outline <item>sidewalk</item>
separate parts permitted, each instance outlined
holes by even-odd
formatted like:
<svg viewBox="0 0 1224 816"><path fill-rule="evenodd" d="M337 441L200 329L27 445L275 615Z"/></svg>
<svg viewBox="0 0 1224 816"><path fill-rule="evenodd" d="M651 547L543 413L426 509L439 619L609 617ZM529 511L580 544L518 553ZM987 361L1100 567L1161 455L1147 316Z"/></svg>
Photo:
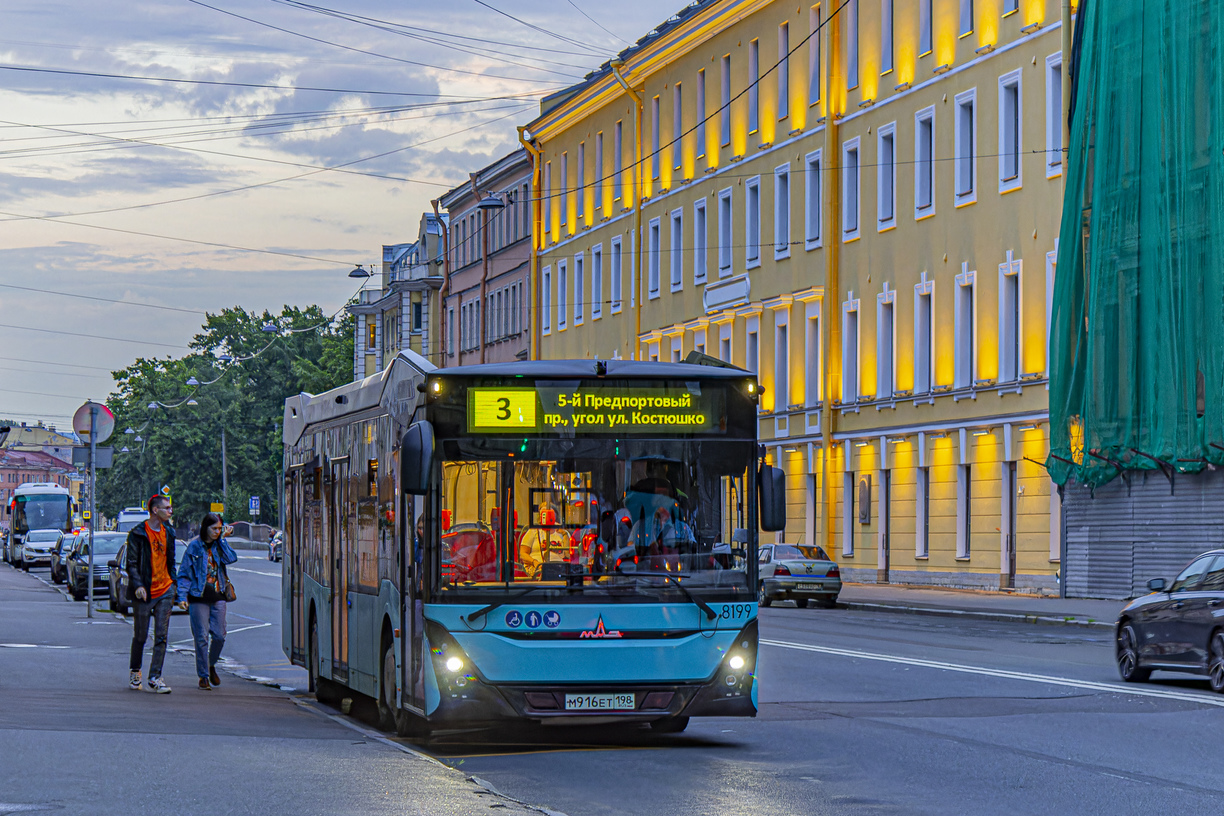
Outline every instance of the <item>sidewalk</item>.
<svg viewBox="0 0 1224 816"><path fill-rule="evenodd" d="M1056 598L993 592L908 586L845 583L839 598L839 606L852 609L961 617L973 619L1051 624L1060 624L1112 628L1125 601Z"/></svg>

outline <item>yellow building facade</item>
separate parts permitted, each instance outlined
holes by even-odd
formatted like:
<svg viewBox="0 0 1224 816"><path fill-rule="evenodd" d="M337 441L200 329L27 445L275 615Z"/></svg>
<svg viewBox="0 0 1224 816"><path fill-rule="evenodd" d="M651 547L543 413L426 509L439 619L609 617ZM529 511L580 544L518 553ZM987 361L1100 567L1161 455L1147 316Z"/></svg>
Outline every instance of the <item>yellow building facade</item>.
<svg viewBox="0 0 1224 816"><path fill-rule="evenodd" d="M819 4L739 0L707 0L689 6L579 84L549 98L525 133L537 161L535 327L538 356L679 360L695 350L756 372L764 388L759 430L770 460L788 472L789 525L777 540L823 546L851 580L1056 592L1061 535L1059 503L1043 466L1048 450L1048 326L1062 198L1062 50L1059 0L856 0Z"/></svg>

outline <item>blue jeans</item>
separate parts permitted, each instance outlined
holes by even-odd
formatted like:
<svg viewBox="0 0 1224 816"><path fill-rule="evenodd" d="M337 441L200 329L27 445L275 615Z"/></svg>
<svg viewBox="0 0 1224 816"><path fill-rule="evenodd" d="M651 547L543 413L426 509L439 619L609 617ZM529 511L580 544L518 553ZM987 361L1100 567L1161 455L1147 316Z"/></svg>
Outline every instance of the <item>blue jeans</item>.
<svg viewBox="0 0 1224 816"><path fill-rule="evenodd" d="M169 622L175 595L172 587L158 597L144 602L137 599L133 601L133 638L130 651L130 670L135 673L141 670L144 649L148 634L150 619L154 624L154 642L149 673L150 680L161 676L167 646Z"/></svg>
<svg viewBox="0 0 1224 816"><path fill-rule="evenodd" d="M217 663L225 641L226 633L226 602L222 600L211 603L200 601L190 601L189 606L189 616L195 647L197 675L202 679L207 679L211 668Z"/></svg>

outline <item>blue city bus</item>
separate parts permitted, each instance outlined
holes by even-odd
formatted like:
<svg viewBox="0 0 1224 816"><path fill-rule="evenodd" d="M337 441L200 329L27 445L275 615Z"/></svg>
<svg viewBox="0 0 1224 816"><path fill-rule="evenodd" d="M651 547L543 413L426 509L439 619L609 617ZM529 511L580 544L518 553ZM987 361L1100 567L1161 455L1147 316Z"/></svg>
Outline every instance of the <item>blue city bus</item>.
<svg viewBox="0 0 1224 816"><path fill-rule="evenodd" d="M383 726L404 733L525 722L582 724L632 722L665 732L683 730L691 716L754 716L757 710L757 529L778 530L785 525L782 471L764 463L756 431L759 388L753 374L722 364L576 360L519 362L438 369L413 352L403 352L381 373L320 395L301 394L285 401L284 649L291 661L308 669L312 689L323 698L362 694L376 699Z"/></svg>

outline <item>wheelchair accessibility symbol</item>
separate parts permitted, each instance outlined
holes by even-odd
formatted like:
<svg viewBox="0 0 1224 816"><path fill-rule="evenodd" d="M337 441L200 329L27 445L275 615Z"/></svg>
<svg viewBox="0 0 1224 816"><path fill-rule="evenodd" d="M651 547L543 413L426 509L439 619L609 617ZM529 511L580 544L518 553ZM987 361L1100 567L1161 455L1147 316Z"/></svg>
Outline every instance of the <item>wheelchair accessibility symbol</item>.
<svg viewBox="0 0 1224 816"><path fill-rule="evenodd" d="M516 610L512 610L506 614L505 619L506 625L512 628L515 628L521 625L523 618L522 614Z"/></svg>

